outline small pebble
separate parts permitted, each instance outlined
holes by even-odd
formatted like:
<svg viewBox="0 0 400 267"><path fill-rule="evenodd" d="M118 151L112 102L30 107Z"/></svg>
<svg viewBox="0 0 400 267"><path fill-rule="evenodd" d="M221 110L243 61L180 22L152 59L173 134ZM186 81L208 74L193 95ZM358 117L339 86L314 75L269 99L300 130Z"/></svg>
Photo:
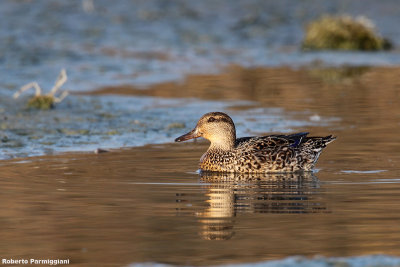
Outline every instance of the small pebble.
<svg viewBox="0 0 400 267"><path fill-rule="evenodd" d="M109 152L109 150L101 149L102 148L98 148L94 150L94 153L97 154Z"/></svg>

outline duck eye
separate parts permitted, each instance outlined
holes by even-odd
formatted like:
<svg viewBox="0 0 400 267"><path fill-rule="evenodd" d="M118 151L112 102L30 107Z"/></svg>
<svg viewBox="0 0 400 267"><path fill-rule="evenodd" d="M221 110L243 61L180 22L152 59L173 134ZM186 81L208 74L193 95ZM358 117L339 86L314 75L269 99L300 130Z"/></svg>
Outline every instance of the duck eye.
<svg viewBox="0 0 400 267"><path fill-rule="evenodd" d="M208 120L208 122L214 122L216 119L214 117L210 117Z"/></svg>

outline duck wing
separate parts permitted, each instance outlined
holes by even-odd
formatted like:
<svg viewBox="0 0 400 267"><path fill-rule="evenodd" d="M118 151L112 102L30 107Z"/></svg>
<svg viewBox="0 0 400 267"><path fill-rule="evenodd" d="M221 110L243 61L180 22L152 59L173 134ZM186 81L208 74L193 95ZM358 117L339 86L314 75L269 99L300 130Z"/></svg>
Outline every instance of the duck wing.
<svg viewBox="0 0 400 267"><path fill-rule="evenodd" d="M239 158L247 164L250 168L275 172L278 171L288 172L299 170L311 170L314 166L322 150L329 143L336 139L334 136L318 137L307 137L308 133L304 132L288 135L272 135L260 137L248 137L237 139L237 143L236 150Z"/></svg>
<svg viewBox="0 0 400 267"><path fill-rule="evenodd" d="M271 138L273 139L282 140L286 140L283 142L281 141L279 142L283 144L281 145L286 145L294 148L299 147L304 141L306 137L309 133L307 132L299 132L301 133L297 133L289 135L278 135L272 136L276 138ZM272 137L270 136L269 136L270 138Z"/></svg>
<svg viewBox="0 0 400 267"><path fill-rule="evenodd" d="M308 134L308 132L302 132L298 133L289 135L271 135L259 137L248 137L238 138L236 141L236 146L238 149L247 150L247 148L253 151L261 151L265 149L269 150L277 148L286 147L290 147L295 148L300 146L303 142Z"/></svg>

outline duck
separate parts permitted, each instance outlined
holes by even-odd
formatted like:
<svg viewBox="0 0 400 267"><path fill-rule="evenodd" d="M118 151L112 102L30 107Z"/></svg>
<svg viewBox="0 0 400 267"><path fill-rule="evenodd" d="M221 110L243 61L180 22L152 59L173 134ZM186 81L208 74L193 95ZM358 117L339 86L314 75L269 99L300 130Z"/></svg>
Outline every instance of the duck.
<svg viewBox="0 0 400 267"><path fill-rule="evenodd" d="M263 136L257 136L236 138L236 130L234 122L230 116L222 112L210 112L203 115L198 121L194 129L187 133L175 139L175 143L202 137L210 141L210 145L206 152L201 156L199 165L200 171L222 172L235 173L283 173L306 172L313 171L316 163L323 149L337 138L331 135L323 137L308 137L309 132L303 132L287 135L278 134Z"/></svg>

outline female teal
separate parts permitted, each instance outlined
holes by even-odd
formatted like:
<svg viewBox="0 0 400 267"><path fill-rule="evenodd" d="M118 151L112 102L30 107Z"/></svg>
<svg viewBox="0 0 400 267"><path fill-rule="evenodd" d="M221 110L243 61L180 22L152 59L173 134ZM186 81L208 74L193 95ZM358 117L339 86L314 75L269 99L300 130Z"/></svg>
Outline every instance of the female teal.
<svg viewBox="0 0 400 267"><path fill-rule="evenodd" d="M211 142L210 146L204 155L200 158L200 169L204 171L230 172L249 173L268 173L287 172L310 171L314 168L320 154L325 146L337 138L331 135L324 137L307 137L307 133L300 133L289 135L271 135L259 137L245 137L236 139L236 132L234 122L227 114L220 112L211 112L202 116L193 130L175 139L176 143L194 138L203 137Z"/></svg>

